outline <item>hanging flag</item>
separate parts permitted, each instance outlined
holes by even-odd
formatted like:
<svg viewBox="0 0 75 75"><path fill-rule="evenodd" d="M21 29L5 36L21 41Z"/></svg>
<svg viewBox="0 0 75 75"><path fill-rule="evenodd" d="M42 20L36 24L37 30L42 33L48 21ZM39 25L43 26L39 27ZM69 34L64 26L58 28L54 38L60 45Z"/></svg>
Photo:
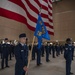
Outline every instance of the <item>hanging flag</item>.
<svg viewBox="0 0 75 75"><path fill-rule="evenodd" d="M0 16L5 17L10 19L15 20L19 22L24 23L26 26L27 24L27 26L29 29L34 31L36 27L37 18L39 13L39 9L42 5L42 8L41 15L44 22L46 26L49 33L49 34L53 35L54 33L53 25L52 10L52 0L4 0L0 0ZM41 2L43 1L43 3Z"/></svg>
<svg viewBox="0 0 75 75"><path fill-rule="evenodd" d="M38 18L35 31L34 33L34 37L35 35L38 39L38 48L42 47L41 46L42 40L42 38L49 40L50 40L50 37L47 30L45 25L42 19L40 14L39 13Z"/></svg>

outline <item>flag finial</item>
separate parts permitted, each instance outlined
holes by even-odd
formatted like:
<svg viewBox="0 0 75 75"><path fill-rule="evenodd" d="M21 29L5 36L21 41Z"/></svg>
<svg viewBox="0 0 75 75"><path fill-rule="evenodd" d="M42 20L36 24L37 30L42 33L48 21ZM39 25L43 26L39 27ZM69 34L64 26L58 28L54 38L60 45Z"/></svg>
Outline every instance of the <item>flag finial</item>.
<svg viewBox="0 0 75 75"><path fill-rule="evenodd" d="M42 0L41 5L39 12L39 14L41 14L42 6L44 0Z"/></svg>
<svg viewBox="0 0 75 75"><path fill-rule="evenodd" d="M42 4L40 8L39 14L41 14L42 6Z"/></svg>

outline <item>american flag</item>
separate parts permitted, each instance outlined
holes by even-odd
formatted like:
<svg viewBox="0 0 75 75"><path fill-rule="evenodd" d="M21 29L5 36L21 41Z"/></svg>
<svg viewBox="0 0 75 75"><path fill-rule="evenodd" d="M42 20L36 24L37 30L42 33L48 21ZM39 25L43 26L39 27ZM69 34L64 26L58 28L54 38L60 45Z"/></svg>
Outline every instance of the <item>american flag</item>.
<svg viewBox="0 0 75 75"><path fill-rule="evenodd" d="M41 7L42 7L41 14L43 20L49 33L49 34L54 35L53 23L52 10L52 0L0 0L0 16L2 16L7 18L12 19L25 24L26 26L27 24L27 27L31 30L35 31L37 21L40 8Z"/></svg>

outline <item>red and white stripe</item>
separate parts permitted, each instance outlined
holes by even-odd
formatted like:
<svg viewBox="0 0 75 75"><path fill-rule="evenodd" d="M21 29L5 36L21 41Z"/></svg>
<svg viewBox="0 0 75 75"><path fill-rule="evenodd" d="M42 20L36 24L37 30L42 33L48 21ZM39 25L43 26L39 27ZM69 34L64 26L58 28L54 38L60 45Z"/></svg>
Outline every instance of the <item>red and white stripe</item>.
<svg viewBox="0 0 75 75"><path fill-rule="evenodd" d="M49 33L53 35L54 33L53 25L52 10L52 1L50 0L0 0L0 16L6 17L23 23L26 25L27 25L28 28L34 31L35 30L37 21L40 8L42 5L41 15L44 22L48 31L49 31Z"/></svg>

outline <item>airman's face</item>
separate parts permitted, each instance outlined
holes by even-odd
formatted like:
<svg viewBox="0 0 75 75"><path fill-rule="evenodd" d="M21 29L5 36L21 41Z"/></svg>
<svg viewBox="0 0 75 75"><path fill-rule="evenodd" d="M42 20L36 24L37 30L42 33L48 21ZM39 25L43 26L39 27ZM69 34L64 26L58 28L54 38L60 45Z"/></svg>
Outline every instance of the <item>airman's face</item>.
<svg viewBox="0 0 75 75"><path fill-rule="evenodd" d="M68 44L71 44L72 42L73 41L68 41Z"/></svg>
<svg viewBox="0 0 75 75"><path fill-rule="evenodd" d="M26 43L26 37L22 37L24 38L20 38L20 42L24 44Z"/></svg>
<svg viewBox="0 0 75 75"><path fill-rule="evenodd" d="M5 40L5 43L9 42L7 41L9 40Z"/></svg>

